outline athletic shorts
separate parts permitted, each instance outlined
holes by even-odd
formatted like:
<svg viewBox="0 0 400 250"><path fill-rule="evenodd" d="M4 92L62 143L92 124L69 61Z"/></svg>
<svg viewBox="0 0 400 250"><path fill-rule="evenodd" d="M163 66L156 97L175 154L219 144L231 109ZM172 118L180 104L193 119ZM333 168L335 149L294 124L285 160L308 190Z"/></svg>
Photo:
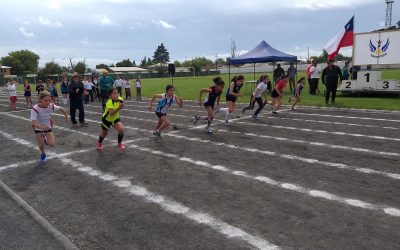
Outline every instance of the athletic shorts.
<svg viewBox="0 0 400 250"><path fill-rule="evenodd" d="M206 108L210 108L214 109L215 105L216 104L208 103L207 102L202 105Z"/></svg>
<svg viewBox="0 0 400 250"><path fill-rule="evenodd" d="M30 97L31 96L31 92L29 91L25 91L24 94L25 97Z"/></svg>
<svg viewBox="0 0 400 250"><path fill-rule="evenodd" d="M12 102L16 102L17 100L17 96L10 96L10 101Z"/></svg>
<svg viewBox="0 0 400 250"><path fill-rule="evenodd" d="M280 97L279 96L279 94L278 93L274 88L271 94L271 97L274 98Z"/></svg>
<svg viewBox="0 0 400 250"><path fill-rule="evenodd" d="M167 116L167 114L165 113L158 112L156 111L155 113L156 115L159 119L163 117L163 116Z"/></svg>
<svg viewBox="0 0 400 250"><path fill-rule="evenodd" d="M34 130L35 134L44 133L49 133L53 131L50 129L45 131L38 130Z"/></svg>
<svg viewBox="0 0 400 250"><path fill-rule="evenodd" d="M113 126L117 123L122 121L118 118L113 122L107 121L106 119L102 119L102 125L101 123L102 130L109 130L111 126Z"/></svg>
<svg viewBox="0 0 400 250"><path fill-rule="evenodd" d="M236 102L237 98L238 97L234 96L227 95L226 98L227 103L228 101L235 102Z"/></svg>

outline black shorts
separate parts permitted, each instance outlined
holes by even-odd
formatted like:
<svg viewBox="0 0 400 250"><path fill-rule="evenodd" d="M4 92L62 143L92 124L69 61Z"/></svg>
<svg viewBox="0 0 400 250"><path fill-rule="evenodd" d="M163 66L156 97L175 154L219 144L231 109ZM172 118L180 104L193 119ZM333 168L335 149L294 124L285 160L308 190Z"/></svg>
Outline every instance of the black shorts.
<svg viewBox="0 0 400 250"><path fill-rule="evenodd" d="M162 118L163 116L167 116L167 114L165 113L158 112L156 111L155 113L158 118Z"/></svg>
<svg viewBox="0 0 400 250"><path fill-rule="evenodd" d="M113 122L107 121L106 119L102 119L102 123L101 124L102 130L109 130L111 126L113 126L117 123L122 121L119 118L117 119Z"/></svg>
<svg viewBox="0 0 400 250"><path fill-rule="evenodd" d="M25 91L24 94L25 97L30 97L31 95L31 91Z"/></svg>
<svg viewBox="0 0 400 250"><path fill-rule="evenodd" d="M237 98L238 97L234 96L227 95L226 98L227 103L228 101L235 102L236 102Z"/></svg>
<svg viewBox="0 0 400 250"><path fill-rule="evenodd" d="M280 97L279 96L279 94L278 93L274 88L271 94L271 97L274 98Z"/></svg>
<svg viewBox="0 0 400 250"><path fill-rule="evenodd" d="M43 131L38 130L34 130L35 134L44 133L48 133L53 131L50 129L49 130Z"/></svg>
<svg viewBox="0 0 400 250"><path fill-rule="evenodd" d="M207 102L202 105L206 108L210 108L214 109L215 105L216 104L211 103L207 103Z"/></svg>

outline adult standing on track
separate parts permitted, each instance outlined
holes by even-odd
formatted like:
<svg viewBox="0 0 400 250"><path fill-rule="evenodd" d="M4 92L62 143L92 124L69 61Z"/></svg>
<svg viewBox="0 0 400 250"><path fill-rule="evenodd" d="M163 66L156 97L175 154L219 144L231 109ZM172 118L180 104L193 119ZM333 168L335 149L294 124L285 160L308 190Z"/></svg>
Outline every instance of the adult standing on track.
<svg viewBox="0 0 400 250"><path fill-rule="evenodd" d="M142 82L141 81L140 76L138 76L135 82L136 90L136 94L137 100L142 100L141 93Z"/></svg>
<svg viewBox="0 0 400 250"><path fill-rule="evenodd" d="M109 91L113 88L114 84L114 80L109 76L108 75L108 71L104 69L101 73L102 73L102 75L99 81L100 93L101 95L102 107L104 111L105 107L105 106L108 99L108 91Z"/></svg>
<svg viewBox="0 0 400 250"><path fill-rule="evenodd" d="M340 68L336 65L334 65L334 61L333 60L329 60L328 65L323 71L322 76L322 81L326 88L325 102L327 107L329 103L329 99L332 92L332 97L331 102L332 106L334 105L336 96L336 92L339 80L342 81L342 72Z"/></svg>
<svg viewBox="0 0 400 250"><path fill-rule="evenodd" d="M86 126L88 122L85 122L85 118L84 109L82 98L84 90L84 86L80 79L80 77L78 73L74 73L71 78L71 81L69 85L70 110L71 121L73 125L77 124L75 116L76 115L76 111L78 108L79 112L79 121L81 125L82 126Z"/></svg>
<svg viewBox="0 0 400 250"><path fill-rule="evenodd" d="M123 79L122 80L118 74L115 81L115 84L119 95L122 96L122 89L124 84Z"/></svg>
<svg viewBox="0 0 400 250"><path fill-rule="evenodd" d="M297 69L295 68L293 63L290 63L290 67L288 68L287 73L289 76L289 80L290 92L293 93L293 89L297 88L296 87L295 84L297 72Z"/></svg>
<svg viewBox="0 0 400 250"><path fill-rule="evenodd" d="M284 70L281 66L278 62L277 67L274 71L273 78L275 84L285 75L285 71Z"/></svg>
<svg viewBox="0 0 400 250"><path fill-rule="evenodd" d="M313 61L310 70L310 94L312 95L316 95L316 92L318 88L319 78L320 78L321 68L318 66L316 61Z"/></svg>

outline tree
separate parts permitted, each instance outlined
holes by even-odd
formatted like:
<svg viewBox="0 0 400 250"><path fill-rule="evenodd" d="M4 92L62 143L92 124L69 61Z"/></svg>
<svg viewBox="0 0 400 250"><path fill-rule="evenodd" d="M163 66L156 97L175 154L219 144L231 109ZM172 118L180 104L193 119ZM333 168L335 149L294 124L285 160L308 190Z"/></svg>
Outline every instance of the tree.
<svg viewBox="0 0 400 250"><path fill-rule="evenodd" d="M44 67L40 69L39 70L39 75L42 76L57 75L62 73L63 71L60 65L57 63L53 61L51 62L46 63Z"/></svg>
<svg viewBox="0 0 400 250"><path fill-rule="evenodd" d="M320 56L316 57L311 57L311 60L314 60L318 63L326 63L328 59L328 54L324 49L322 53ZM342 55L343 54L338 53L335 57L334 59L338 61L350 61L351 59L351 57L347 57Z"/></svg>
<svg viewBox="0 0 400 250"><path fill-rule="evenodd" d="M137 66L135 60L132 60L132 66L135 67Z"/></svg>
<svg viewBox="0 0 400 250"><path fill-rule="evenodd" d="M153 59L153 63L157 64L158 63L164 64L168 62L169 62L170 58L169 57L169 53L163 44L162 42L160 46L158 46L158 47L154 53Z"/></svg>
<svg viewBox="0 0 400 250"><path fill-rule="evenodd" d="M108 65L102 63L97 65L96 64L96 69L107 69L108 67Z"/></svg>
<svg viewBox="0 0 400 250"><path fill-rule="evenodd" d="M12 73L13 74L18 75L30 73L36 73L38 70L38 62L40 58L39 55L35 54L35 53L28 50L22 50L18 51L14 51L9 53L8 56L1 58L0 62L4 65L6 65L12 67L11 71Z"/></svg>
<svg viewBox="0 0 400 250"><path fill-rule="evenodd" d="M140 67L145 68L146 68L147 60L146 55L141 62L140 65Z"/></svg>
<svg viewBox="0 0 400 250"><path fill-rule="evenodd" d="M83 75L85 73L86 69L87 66L85 61L80 61L75 65L74 70L74 71L81 75Z"/></svg>
<svg viewBox="0 0 400 250"><path fill-rule="evenodd" d="M174 63L176 67L182 67L182 63L180 61L176 60L175 59Z"/></svg>
<svg viewBox="0 0 400 250"><path fill-rule="evenodd" d="M146 66L149 66L155 63L155 62L150 59L152 58L147 58Z"/></svg>
<svg viewBox="0 0 400 250"><path fill-rule="evenodd" d="M203 69L208 70L212 68L215 68L215 66L214 62L204 57L198 57L188 61L184 61L182 64L183 67L193 67L196 72L198 72L202 70Z"/></svg>
<svg viewBox="0 0 400 250"><path fill-rule="evenodd" d="M226 60L222 58L217 58L217 61L216 59L215 64L220 66L225 65L226 65Z"/></svg>
<svg viewBox="0 0 400 250"><path fill-rule="evenodd" d="M116 66L119 67L133 67L133 63L131 62L129 58L127 59L125 59L121 61L116 63Z"/></svg>

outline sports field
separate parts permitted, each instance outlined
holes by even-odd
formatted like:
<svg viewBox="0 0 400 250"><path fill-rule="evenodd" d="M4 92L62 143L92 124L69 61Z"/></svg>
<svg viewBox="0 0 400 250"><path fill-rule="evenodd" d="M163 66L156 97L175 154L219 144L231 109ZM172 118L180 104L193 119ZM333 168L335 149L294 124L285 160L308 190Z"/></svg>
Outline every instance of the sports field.
<svg viewBox="0 0 400 250"><path fill-rule="evenodd" d="M126 152L122 152L117 148L115 130L106 138L104 152L97 152L96 144L100 129L101 108L99 101L85 106L87 127L72 127L64 122L60 114L54 115L56 144L49 152L50 158L47 163L40 165L36 162L39 155L30 124L30 110L24 109L23 93L19 93L18 112L8 112L8 92L0 92L0 130L1 152L0 179L24 200L66 238L58 241L41 227L4 192L0 189L0 240L2 249L60 249L60 242L71 244L80 249L398 249L400 244L400 113L366 110L360 111L343 109L329 110L300 106L296 112L288 112L287 106L276 116L272 116L268 107L262 112L260 121L251 120L250 112L243 115L236 109L230 126L224 126L221 115L217 115L213 134L207 134L203 124L192 125L192 116L204 110L188 100L183 107L172 109L168 116L177 129L167 131L160 140L151 136L156 120L155 114L147 109L147 102L125 101L127 108L120 112L125 129Z"/></svg>

